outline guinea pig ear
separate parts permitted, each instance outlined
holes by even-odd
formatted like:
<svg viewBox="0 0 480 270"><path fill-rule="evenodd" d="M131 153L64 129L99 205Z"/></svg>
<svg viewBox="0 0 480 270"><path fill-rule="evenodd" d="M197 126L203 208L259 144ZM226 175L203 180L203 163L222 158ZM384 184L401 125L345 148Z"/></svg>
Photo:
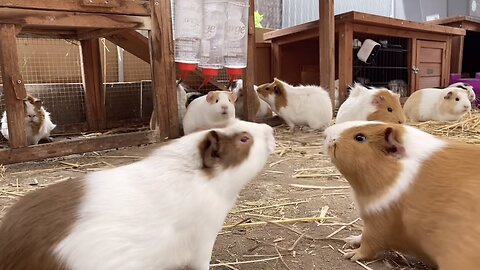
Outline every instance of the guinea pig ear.
<svg viewBox="0 0 480 270"><path fill-rule="evenodd" d="M220 146L221 142L219 134L216 131L212 130L206 136L201 146L201 154L203 161L203 166L206 168L210 168L214 167L214 165L218 163L220 159Z"/></svg>
<svg viewBox="0 0 480 270"><path fill-rule="evenodd" d="M208 103L212 103L215 93L212 91L208 92L208 93L206 97L206 99Z"/></svg>
<svg viewBox="0 0 480 270"><path fill-rule="evenodd" d="M384 98L383 96L374 96L372 100L372 105L377 106L383 102Z"/></svg>
<svg viewBox="0 0 480 270"><path fill-rule="evenodd" d="M450 91L444 96L444 99L450 99L452 97L453 93L454 92Z"/></svg>
<svg viewBox="0 0 480 270"><path fill-rule="evenodd" d="M231 102L234 103L235 103L238 97L235 93L231 92L230 94Z"/></svg>
<svg viewBox="0 0 480 270"><path fill-rule="evenodd" d="M400 131L392 127L387 127L384 131L384 137L386 145L384 150L387 154L388 155L398 159L403 158L405 155L405 149L401 141L400 135L401 135Z"/></svg>

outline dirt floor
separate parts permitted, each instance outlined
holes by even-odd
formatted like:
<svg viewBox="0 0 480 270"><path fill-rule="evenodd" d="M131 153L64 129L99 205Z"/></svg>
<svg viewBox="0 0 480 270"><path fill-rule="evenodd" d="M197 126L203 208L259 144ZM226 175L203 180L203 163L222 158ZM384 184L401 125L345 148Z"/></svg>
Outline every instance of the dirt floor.
<svg viewBox="0 0 480 270"><path fill-rule="evenodd" d="M377 270L396 269L426 269L421 265L407 260L398 254L388 253L386 257L362 266L343 258L341 253L345 248L340 238L360 233L361 225L348 185L322 152L320 133L299 131L293 135L282 126L276 128L277 150L270 158L263 172L242 191L236 205L225 221L225 227L218 236L212 258L212 269L373 269ZM54 183L80 177L92 171L101 170L130 163L140 159L148 154L156 145L86 154L53 159L42 162L34 162L0 167L0 219L12 204L24 194ZM269 221L281 221L274 225ZM321 240L330 235L329 240Z"/></svg>

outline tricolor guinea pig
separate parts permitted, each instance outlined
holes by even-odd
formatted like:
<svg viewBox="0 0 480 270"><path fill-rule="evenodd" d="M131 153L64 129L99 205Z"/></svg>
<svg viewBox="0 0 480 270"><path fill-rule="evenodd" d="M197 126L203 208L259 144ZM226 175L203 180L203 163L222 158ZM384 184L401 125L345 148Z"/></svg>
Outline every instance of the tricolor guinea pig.
<svg viewBox="0 0 480 270"><path fill-rule="evenodd" d="M447 87L450 88L459 88L463 89L467 91L470 102L472 102L476 100L476 95L474 91L474 88L470 85L466 83L461 82L457 82L457 83L452 84Z"/></svg>
<svg viewBox="0 0 480 270"><path fill-rule="evenodd" d="M359 83L355 83L350 92L349 96L340 107L337 113L336 119L336 123L340 123L348 121L362 120L366 120L370 121L375 120L384 122L399 123L404 123L406 119L405 113L402 108L399 95L385 88L371 88L369 89Z"/></svg>
<svg viewBox="0 0 480 270"><path fill-rule="evenodd" d="M293 132L295 126L307 125L313 130L326 128L329 125L333 115L331 100L327 91L318 86L293 86L276 78L275 77L274 82L261 85L257 90L260 98L267 102L272 110L283 119Z"/></svg>
<svg viewBox="0 0 480 270"><path fill-rule="evenodd" d="M243 104L244 100L243 95L243 80L239 79L231 86L230 90L238 96L237 100L235 103L235 107L236 117L240 118L243 116L244 108ZM272 112L269 105L263 100L259 98L257 90L258 86L254 85L255 95L254 104L255 118L263 118L267 117L272 116Z"/></svg>
<svg viewBox="0 0 480 270"><path fill-rule="evenodd" d="M325 132L325 147L332 161L349 183L353 189L360 216L364 222L362 235L349 238L350 244L361 245L345 255L353 260L366 260L375 258L382 251L393 250L414 256L431 266L444 270L478 270L478 252L480 248L480 229L478 225L480 221L480 181L477 162L480 158L480 146L454 142L441 139L410 126L372 121L352 121L331 126Z"/></svg>
<svg viewBox="0 0 480 270"><path fill-rule="evenodd" d="M27 143L30 145L37 145L39 141L43 139L51 142L52 138L50 137L51 131L57 126L52 122L49 111L48 113L43 106L43 102L39 99L28 94L24 103L25 123L25 127L27 139ZM4 111L1 120L1 133L8 141L9 139L8 120L6 111Z"/></svg>
<svg viewBox="0 0 480 270"><path fill-rule="evenodd" d="M417 91L410 95L403 107L407 117L413 121L418 122L433 120L436 121L456 121L462 118L463 115L471 110L471 103L469 99L468 92L461 88L447 88L443 89L428 88Z"/></svg>
<svg viewBox="0 0 480 270"><path fill-rule="evenodd" d="M176 90L177 96L177 106L179 122L182 123L184 117L186 112L187 94L186 92L187 88L183 83L178 83L178 79L177 82L177 86ZM155 111L152 111L152 112L149 125L151 130L155 130L157 125L156 115Z"/></svg>
<svg viewBox="0 0 480 270"><path fill-rule="evenodd" d="M0 226L0 270L28 269L43 270L59 269L82 270L90 269L101 270L121 269L127 270L186 269L209 269L213 245L228 212L234 204L241 189L261 171L276 144L271 126L237 120L226 128L197 132L177 139L157 149L144 159L135 163L86 175L84 179L79 179L64 181L27 194L9 209Z"/></svg>
<svg viewBox="0 0 480 270"><path fill-rule="evenodd" d="M202 96L195 99L189 104L183 122L184 133L187 134L197 131L213 128L218 128L227 126L231 121L235 119L235 109L234 104L237 98L236 94L226 91L211 91L206 95Z"/></svg>

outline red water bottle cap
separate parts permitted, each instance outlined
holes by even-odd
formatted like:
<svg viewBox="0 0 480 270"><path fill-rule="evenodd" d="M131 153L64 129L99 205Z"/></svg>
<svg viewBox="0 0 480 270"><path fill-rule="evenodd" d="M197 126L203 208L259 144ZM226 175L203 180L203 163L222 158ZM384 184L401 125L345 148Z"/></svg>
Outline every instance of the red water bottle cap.
<svg viewBox="0 0 480 270"><path fill-rule="evenodd" d="M230 82L233 82L237 77L242 75L243 71L243 69L237 68L227 68L227 75L229 76L230 80Z"/></svg>
<svg viewBox="0 0 480 270"><path fill-rule="evenodd" d="M204 76L203 86L204 85L205 85L210 81L211 77L217 77L218 75L218 69L208 68L202 68L202 73Z"/></svg>

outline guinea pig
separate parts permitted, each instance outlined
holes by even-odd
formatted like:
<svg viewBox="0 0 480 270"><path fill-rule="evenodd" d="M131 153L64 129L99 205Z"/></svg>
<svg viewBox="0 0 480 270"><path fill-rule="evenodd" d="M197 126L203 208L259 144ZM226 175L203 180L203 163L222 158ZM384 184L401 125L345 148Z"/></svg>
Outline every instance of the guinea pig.
<svg viewBox="0 0 480 270"><path fill-rule="evenodd" d="M177 86L176 90L177 94L177 106L179 122L182 123L184 117L186 112L187 95L186 91L186 87L187 86L182 83L178 83L178 79L177 82ZM149 125L151 130L155 130L157 126L156 114L154 110L152 112Z"/></svg>
<svg viewBox="0 0 480 270"><path fill-rule="evenodd" d="M226 91L210 91L208 94L197 98L190 103L187 109L183 122L184 133L187 134L200 130L223 127L227 126L235 117L235 109L234 104L237 98L236 94Z"/></svg>
<svg viewBox="0 0 480 270"><path fill-rule="evenodd" d="M89 269L101 270L114 269L136 270L173 269L208 269L215 240L227 214L234 204L241 189L261 171L275 147L273 129L267 125L237 120L226 128L197 132L172 141L156 150L149 156L138 162L108 170L91 173L80 179L64 181L30 193L21 198L6 214L0 227L0 270L37 269L41 270L58 269L84 270Z"/></svg>
<svg viewBox="0 0 480 270"><path fill-rule="evenodd" d="M452 84L447 87L448 88L460 88L465 90L468 92L468 96L471 103L472 102L476 100L476 95L474 91L474 88L470 85L466 83L461 82L457 82L457 83Z"/></svg>
<svg viewBox="0 0 480 270"><path fill-rule="evenodd" d="M273 82L261 85L257 90L259 97L268 103L271 109L285 121L292 131L294 131L295 126L307 125L313 130L326 128L329 125L333 115L331 100L327 91L318 86L293 86L276 78Z"/></svg>
<svg viewBox="0 0 480 270"><path fill-rule="evenodd" d="M194 100L204 95L205 94L203 94L199 92L188 92L186 96L187 96L187 100L185 105L188 109L189 104Z"/></svg>
<svg viewBox="0 0 480 270"><path fill-rule="evenodd" d="M370 121L374 120L395 123L405 123L406 119L405 113L402 108L399 95L385 88L371 88L369 89L359 83L355 83L351 88L349 96L340 107L337 113L336 119L336 123L340 123L348 121L361 120L366 120Z"/></svg>
<svg viewBox="0 0 480 270"><path fill-rule="evenodd" d="M414 256L431 266L443 270L478 270L478 252L480 248L480 229L478 225L480 221L480 185L477 162L480 158L480 146L454 142L441 139L410 126L372 121L352 121L333 125L324 132L326 138L324 145L332 162L345 177L353 189L355 199L364 227L361 235L349 238L351 244L360 244L359 248L349 251L345 256L354 260L366 260L373 259L383 251L392 250Z"/></svg>
<svg viewBox="0 0 480 270"><path fill-rule="evenodd" d="M37 145L40 140L44 139L50 142L54 140L50 136L51 131L57 126L51 122L50 113L46 111L41 100L30 95L29 94L24 102L25 121L25 125L27 140L28 145ZM7 115L5 110L1 119L1 132L4 137L9 141L9 136Z"/></svg>
<svg viewBox="0 0 480 270"><path fill-rule="evenodd" d="M463 115L471 110L471 103L469 100L468 93L464 89L458 88L447 88L443 89L427 88L416 91L410 95L403 107L407 117L413 121L418 122L433 120L436 121L456 121L462 118Z"/></svg>
<svg viewBox="0 0 480 270"><path fill-rule="evenodd" d="M243 115L244 110L243 103L243 79L238 79L231 87L229 90L236 94L238 98L235 103L235 107L236 117L241 118ZM255 117L258 118L264 118L272 116L272 112L269 105L263 100L258 97L258 91L257 93L258 86L254 85L255 95L254 103Z"/></svg>

